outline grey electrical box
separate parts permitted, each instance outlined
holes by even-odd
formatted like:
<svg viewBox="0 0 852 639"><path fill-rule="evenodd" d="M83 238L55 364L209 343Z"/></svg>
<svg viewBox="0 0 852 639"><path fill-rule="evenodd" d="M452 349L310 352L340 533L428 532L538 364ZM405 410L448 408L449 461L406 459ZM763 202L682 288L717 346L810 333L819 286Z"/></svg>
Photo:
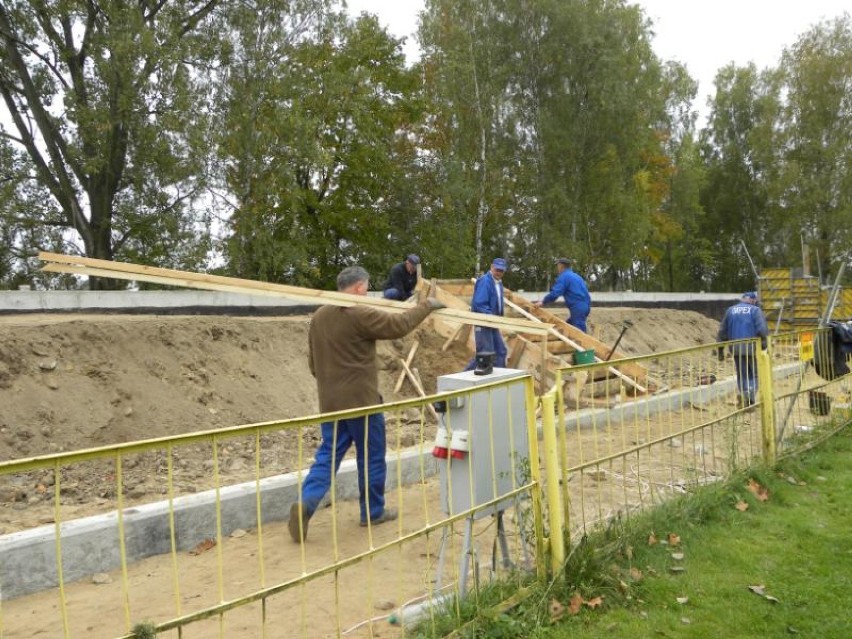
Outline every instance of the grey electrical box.
<svg viewBox="0 0 852 639"><path fill-rule="evenodd" d="M477 376L471 371L442 376L437 378L437 391L442 392L470 389L470 393L463 396L463 401L450 401L438 427L447 429L450 440L455 431L460 437L467 433L468 453L454 457L451 452L446 459L439 459L441 500L443 511L450 515L458 514L506 494L529 481L529 447L524 379L529 374L522 370L495 368L491 375ZM504 510L514 504L514 498L508 498L492 507L478 511L473 517L480 518ZM507 385L477 390L477 387L497 381L508 381Z"/></svg>

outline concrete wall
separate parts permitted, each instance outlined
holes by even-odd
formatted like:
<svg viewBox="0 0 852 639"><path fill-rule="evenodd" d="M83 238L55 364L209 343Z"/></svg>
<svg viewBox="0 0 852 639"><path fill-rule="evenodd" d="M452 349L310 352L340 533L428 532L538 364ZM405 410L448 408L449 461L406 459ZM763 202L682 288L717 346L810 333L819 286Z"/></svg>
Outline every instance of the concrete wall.
<svg viewBox="0 0 852 639"><path fill-rule="evenodd" d="M194 290L175 290L171 291L0 291L0 314L41 313L127 313L175 315L217 314L230 315L282 315L303 314L311 312L317 306L280 298ZM699 293L639 293L625 292L611 293L592 293L593 306L615 307L668 308L697 311L715 319L721 319L725 309L739 299L737 294ZM543 297L544 292L520 292L527 299L534 300ZM559 308L562 302L557 302L551 307Z"/></svg>

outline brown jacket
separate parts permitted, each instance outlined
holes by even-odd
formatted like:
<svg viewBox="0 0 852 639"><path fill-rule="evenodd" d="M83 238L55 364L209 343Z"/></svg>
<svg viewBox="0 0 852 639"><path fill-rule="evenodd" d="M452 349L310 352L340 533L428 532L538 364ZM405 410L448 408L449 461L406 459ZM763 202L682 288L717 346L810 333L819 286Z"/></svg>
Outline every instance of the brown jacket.
<svg viewBox="0 0 852 639"><path fill-rule="evenodd" d="M309 332L309 364L311 372L317 381L320 411L327 412L351 409L380 403L376 357L376 340L400 338L412 331L432 310L428 302L424 301L405 313L391 313L360 305L351 307L323 306L316 311L311 321Z"/></svg>

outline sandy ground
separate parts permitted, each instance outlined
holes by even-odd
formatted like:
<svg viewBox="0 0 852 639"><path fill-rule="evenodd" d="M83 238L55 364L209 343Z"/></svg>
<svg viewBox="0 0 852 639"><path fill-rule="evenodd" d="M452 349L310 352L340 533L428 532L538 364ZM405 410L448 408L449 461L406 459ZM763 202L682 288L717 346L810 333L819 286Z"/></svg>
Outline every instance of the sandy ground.
<svg viewBox="0 0 852 639"><path fill-rule="evenodd" d="M25 315L0 317L0 461L232 425L284 419L316 413L315 384L307 370L306 341L309 318L276 318ZM285 594L271 600L266 612L269 628L288 627L288 633L276 630L268 636L325 636L382 612L376 605L398 604L425 591L434 573L435 536L428 543L418 542L400 548L398 556L366 563L363 570L342 572L336 589L333 576L324 577L315 585L299 590L301 602ZM617 339L626 318L635 323L625 334L618 349L630 354L650 353L713 342L718 323L697 313L665 310L594 309L590 332L608 344ZM388 400L417 396L407 381L398 394L392 391L413 338L422 344L414 360L428 392L434 392L437 376L460 370L469 356L461 346L441 351L444 340L424 326L415 336L380 345L381 391ZM313 523L304 558L279 524L264 528L265 585L291 578L335 555L330 538L331 516L321 515ZM0 477L0 533L53 522L51 472ZM120 574L110 576L111 584L77 583L68 588L76 636L114 636L124 631ZM115 508L115 469L93 463L84 469L62 470L62 519ZM154 558L129 567L133 621L176 613L169 560ZM2 603L3 637L56 636L58 603L56 591ZM261 443L262 475L291 471L308 463L319 436L315 428L273 433ZM218 601L217 550L179 557L183 613ZM226 566L224 599L260 588L257 530L227 541L220 550L238 558ZM125 464L125 505L162 499L162 458L151 452ZM176 491L193 492L210 486L211 447L200 446L174 454ZM252 479L256 452L252 441L234 441L219 448L221 476L230 483ZM357 505L343 502L338 505L338 551L343 558L365 551L369 540L355 522ZM227 637L259 636L260 605L227 616ZM389 439L403 447L415 444L421 436L421 417L414 412ZM405 508L431 511L431 521L438 515L434 485L427 496L405 497ZM323 618L315 630L294 627L294 606ZM219 636L219 622L204 622L183 637ZM393 525L376 528L374 544L393 539L400 530ZM370 636L385 636L396 631L386 624L367 631ZM405 526L423 525L414 514L402 520ZM346 617L334 619L335 600ZM376 589L365 599L364 588L373 583ZM422 434L430 442L434 430Z"/></svg>

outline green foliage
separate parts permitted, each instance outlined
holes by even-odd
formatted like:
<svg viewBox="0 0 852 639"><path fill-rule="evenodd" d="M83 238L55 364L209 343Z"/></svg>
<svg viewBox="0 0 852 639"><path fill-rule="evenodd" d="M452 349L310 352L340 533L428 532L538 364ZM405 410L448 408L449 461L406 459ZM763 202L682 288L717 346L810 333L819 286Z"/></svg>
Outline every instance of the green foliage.
<svg viewBox="0 0 852 639"><path fill-rule="evenodd" d="M95 4L76 0L39 2L17 0L0 5L0 32L4 48L0 61L0 89L13 124L2 123L2 133L21 154L16 205L4 207L5 222L13 228L21 250L48 247L43 234L57 230L90 257L108 259L125 255L150 263L198 267L203 256L206 224L193 203L203 184L205 152L197 146L205 140L203 110L194 109L203 97L205 78L197 65L210 59L216 44L216 1L158 5L132 4L110 0Z"/></svg>
<svg viewBox="0 0 852 639"><path fill-rule="evenodd" d="M132 629L131 634L134 639L156 639L157 634L156 631L156 624L149 622L143 622L135 625Z"/></svg>
<svg viewBox="0 0 852 639"><path fill-rule="evenodd" d="M409 251L421 254L428 277L455 278L475 276L498 254L513 263L506 282L513 288L544 289L553 281L552 258L568 255L596 289L731 291L754 287L754 276L741 241L759 267L798 264L803 241L824 277L849 254L852 230L852 120L848 90L852 69L852 19L848 15L814 26L786 50L778 69L727 66L718 71L708 126L696 132L696 84L682 64L658 59L651 47L653 25L639 7L620 0L428 0L418 29L423 60L407 67L400 46L369 13L352 19L337 0L253 0L242 2L143 3L15 0L0 4L0 87L9 117L0 119L0 285L74 286L74 280L38 275L33 251L43 249L189 269L204 269L213 249L224 259L220 272L250 278L329 288L341 267L360 262L378 280ZM211 227L221 235L221 244L211 243Z"/></svg>
<svg viewBox="0 0 852 639"><path fill-rule="evenodd" d="M584 537L570 549L564 568L546 585L514 579L492 585L462 602L455 602L446 613L424 621L412 636L421 637L445 636L455 629L455 637L565 638L676 636L774 636L815 633L825 637L843 637L848 615L842 602L852 559L843 549L850 508L846 494L852 472L847 461L852 445L852 435L848 427L802 456L784 458L776 468L756 467L732 477L726 482L702 487L629 519L618 519ZM565 606L576 592L586 600L603 595L602 606L554 619L550 608L553 599ZM746 488L752 479L769 490L769 501L760 501ZM748 586L761 584L781 602L774 604L748 591ZM508 611L497 607L500 602L511 601L519 589L529 594ZM667 543L669 532L679 537L675 547ZM734 506L741 501L749 506L743 513ZM680 560L671 556L676 552L684 553ZM659 543L649 544L652 533ZM674 565L686 570L673 573Z"/></svg>
<svg viewBox="0 0 852 639"><path fill-rule="evenodd" d="M239 197L231 219L227 251L233 272L244 277L329 287L342 266L358 262L379 277L389 264L418 248L412 240L411 211L405 209L404 187L416 154L411 131L419 116L414 94L417 76L405 68L399 42L390 37L372 16L363 16L355 20L328 10L316 1L314 12L304 18L299 35L269 26L298 22L275 3L263 3L236 26L241 45L234 47L234 69L226 88L220 155L227 168L227 187Z"/></svg>
<svg viewBox="0 0 852 639"><path fill-rule="evenodd" d="M578 258L580 270L606 277L610 285L619 285L633 274L634 264L652 230L652 216L664 197L669 164L656 127L666 122L667 91L662 84L661 67L649 44L650 30L637 8L618 3L482 1L451 2L436 0L427 3L421 29L425 86L435 118L430 150L436 160L432 168L448 178L442 203L464 214L479 268L498 253L512 260L511 286L541 286L552 276L552 259L560 254Z"/></svg>

